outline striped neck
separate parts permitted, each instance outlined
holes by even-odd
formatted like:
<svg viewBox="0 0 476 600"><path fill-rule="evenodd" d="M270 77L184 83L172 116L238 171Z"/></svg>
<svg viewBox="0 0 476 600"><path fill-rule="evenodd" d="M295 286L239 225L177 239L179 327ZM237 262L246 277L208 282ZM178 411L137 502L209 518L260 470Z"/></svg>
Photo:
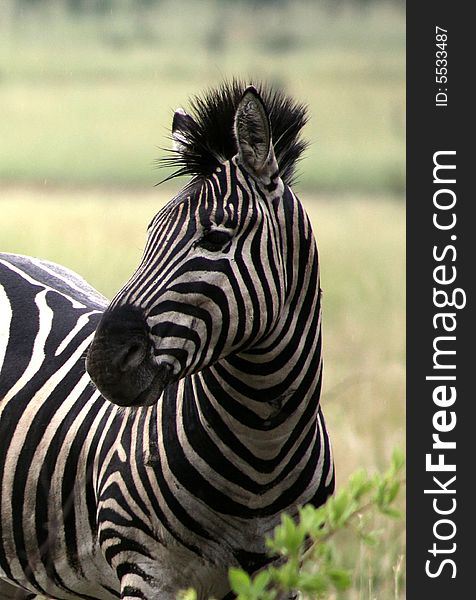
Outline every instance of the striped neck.
<svg viewBox="0 0 476 600"><path fill-rule="evenodd" d="M267 336L254 347L222 359L213 365L192 376L194 394L197 398L201 395L213 399L212 403L222 423L228 423L231 431L239 431L242 426L244 436L255 436L256 430L275 432L278 438L293 430L303 414L307 415L308 423L312 421L318 409L321 384L322 359L321 350L321 313L318 260L317 250L308 218L300 203L289 189L279 215L285 222L282 228L284 235L282 242L286 251L283 255L286 278L285 297L279 319ZM271 433L264 436L268 440L273 437Z"/></svg>

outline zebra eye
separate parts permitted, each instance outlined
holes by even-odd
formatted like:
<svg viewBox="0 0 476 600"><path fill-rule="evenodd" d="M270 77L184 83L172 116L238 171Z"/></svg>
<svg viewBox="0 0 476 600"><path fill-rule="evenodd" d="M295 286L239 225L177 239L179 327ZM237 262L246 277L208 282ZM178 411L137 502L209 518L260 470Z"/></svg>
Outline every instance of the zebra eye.
<svg viewBox="0 0 476 600"><path fill-rule="evenodd" d="M226 245L231 240L231 236L228 232L221 230L209 230L205 231L204 235L198 240L197 245L202 248L209 251L213 252L217 252L223 249Z"/></svg>

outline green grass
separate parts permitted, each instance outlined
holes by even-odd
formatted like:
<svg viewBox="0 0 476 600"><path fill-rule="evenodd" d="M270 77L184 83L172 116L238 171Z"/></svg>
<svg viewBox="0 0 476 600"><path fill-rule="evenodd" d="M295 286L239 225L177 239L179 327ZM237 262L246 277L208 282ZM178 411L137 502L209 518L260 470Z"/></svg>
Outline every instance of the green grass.
<svg viewBox="0 0 476 600"><path fill-rule="evenodd" d="M283 85L293 96L309 104L311 120L304 133L311 143L301 185L309 189L401 193L404 183L404 15L384 3L362 13L349 9L327 12L315 2L295 1L282 6L204 3L182 0L180 11L175 3L164 2L150 12L123 13L118 8L94 19L89 16L73 18L53 9L54 3L41 3L43 9L9 16L0 21L0 180L58 184L91 184L150 185L161 177L150 166L167 142L173 108L187 104L188 97L233 75L249 79L261 79Z"/></svg>
<svg viewBox="0 0 476 600"><path fill-rule="evenodd" d="M371 199L355 195L342 198L332 195L316 195L302 192L301 197L311 218L320 249L323 294L324 326L324 387L322 401L336 459L337 485L346 481L350 473L362 466L372 471L382 468L388 462L394 445L404 446L404 397L405 375L404 355L405 309L404 268L404 209L401 203L387 196ZM145 230L149 220L178 187L178 182L169 188L130 191L91 189L9 188L0 200L0 230L1 250L30 254L54 260L77 271L109 298L130 276L138 263L145 240ZM400 599L404 596L394 594L396 569L401 588L404 531L402 523L386 524L381 546L375 549L357 545L348 534L343 534L339 547L343 564L356 567L354 592L341 597L347 600Z"/></svg>

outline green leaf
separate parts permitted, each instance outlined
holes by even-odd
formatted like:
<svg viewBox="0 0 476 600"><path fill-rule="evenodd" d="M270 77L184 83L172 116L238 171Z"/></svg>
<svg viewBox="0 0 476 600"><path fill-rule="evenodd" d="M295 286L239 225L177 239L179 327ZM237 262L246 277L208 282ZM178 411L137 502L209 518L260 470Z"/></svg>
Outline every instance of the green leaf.
<svg viewBox="0 0 476 600"><path fill-rule="evenodd" d="M298 585L300 590L309 594L316 594L320 595L326 592L329 588L329 583L328 579L324 574L318 573L308 574L310 573L302 573L299 578L299 581Z"/></svg>
<svg viewBox="0 0 476 600"><path fill-rule="evenodd" d="M356 501L358 501L372 490L374 486L374 482L370 479L367 472L363 469L359 469L350 476L348 485L350 494L352 498Z"/></svg>
<svg viewBox="0 0 476 600"><path fill-rule="evenodd" d="M392 503L396 498L400 489L400 482L396 481L395 481L391 483L390 483L388 488L387 491L386 500L388 504Z"/></svg>
<svg viewBox="0 0 476 600"><path fill-rule="evenodd" d="M277 529L281 529L285 536L279 538L283 541L283 554L290 556L295 556L299 553L300 548L304 541L305 537L305 533L302 527L299 527L289 515L283 514L281 518L281 524Z"/></svg>
<svg viewBox="0 0 476 600"><path fill-rule="evenodd" d="M395 448L393 451L392 456L391 463L392 461L392 467L395 473L399 472L404 466L405 462L405 458L403 450L399 448Z"/></svg>
<svg viewBox="0 0 476 600"><path fill-rule="evenodd" d="M234 592L239 595L249 595L251 587L251 581L250 577L246 572L241 569L231 567L229 570L229 579L231 587Z"/></svg>
<svg viewBox="0 0 476 600"><path fill-rule="evenodd" d="M284 590L289 591L296 589L298 587L299 577L299 561L295 560L287 560L289 561L276 568L273 568L272 575L273 581L279 584Z"/></svg>
<svg viewBox="0 0 476 600"><path fill-rule="evenodd" d="M341 591L346 590L351 586L352 580L351 574L347 571L342 569L331 569L327 572L329 578L336 589Z"/></svg>
<svg viewBox="0 0 476 600"><path fill-rule="evenodd" d="M328 503L328 510L329 522L332 527L338 529L343 526L348 518L356 508L357 505L346 489L342 489L336 497L329 500Z"/></svg>
<svg viewBox="0 0 476 600"><path fill-rule="evenodd" d="M349 504L350 500L348 492L344 489L336 496L334 505L336 514L338 519L342 515Z"/></svg>
<svg viewBox="0 0 476 600"><path fill-rule="evenodd" d="M376 478L377 482L377 484L375 496L375 501L376 505L380 508L384 506L385 504L385 493L386 489L385 482L381 477L377 477L379 478Z"/></svg>
<svg viewBox="0 0 476 600"><path fill-rule="evenodd" d="M299 513L300 522L305 534L310 535L314 537L320 533L325 522L325 516L326 514L324 506L317 508L311 505L305 505L304 507L300 508Z"/></svg>
<svg viewBox="0 0 476 600"><path fill-rule="evenodd" d="M271 577L271 573L265 570L260 572L254 577L252 586L254 592L256 596L260 596L268 585L270 581Z"/></svg>
<svg viewBox="0 0 476 600"><path fill-rule="evenodd" d="M395 519L399 519L401 516L401 512L397 510L387 506L384 506L380 507L380 512L385 515Z"/></svg>

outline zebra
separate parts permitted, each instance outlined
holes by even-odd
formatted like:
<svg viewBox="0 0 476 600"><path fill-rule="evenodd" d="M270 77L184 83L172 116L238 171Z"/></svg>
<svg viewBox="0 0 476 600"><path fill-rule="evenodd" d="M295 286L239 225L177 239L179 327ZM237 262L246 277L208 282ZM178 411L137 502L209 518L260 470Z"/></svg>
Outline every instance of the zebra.
<svg viewBox="0 0 476 600"><path fill-rule="evenodd" d="M190 176L184 188L158 212L149 225L143 257L136 271L110 303L75 273L47 261L0 253L0 597L27 599L39 594L57 599L130 600L174 599L180 589L194 587L199 599L232 597L227 573L232 565L253 574L270 563L265 541L285 511L296 519L301 504L322 505L334 489L334 469L330 442L320 404L322 373L321 295L317 245L305 210L291 189L296 163L306 146L300 133L307 120L307 107L267 85L251 86L234 79L193 98L190 111L176 110L172 124L173 150L161 161L176 170L168 177Z"/></svg>

